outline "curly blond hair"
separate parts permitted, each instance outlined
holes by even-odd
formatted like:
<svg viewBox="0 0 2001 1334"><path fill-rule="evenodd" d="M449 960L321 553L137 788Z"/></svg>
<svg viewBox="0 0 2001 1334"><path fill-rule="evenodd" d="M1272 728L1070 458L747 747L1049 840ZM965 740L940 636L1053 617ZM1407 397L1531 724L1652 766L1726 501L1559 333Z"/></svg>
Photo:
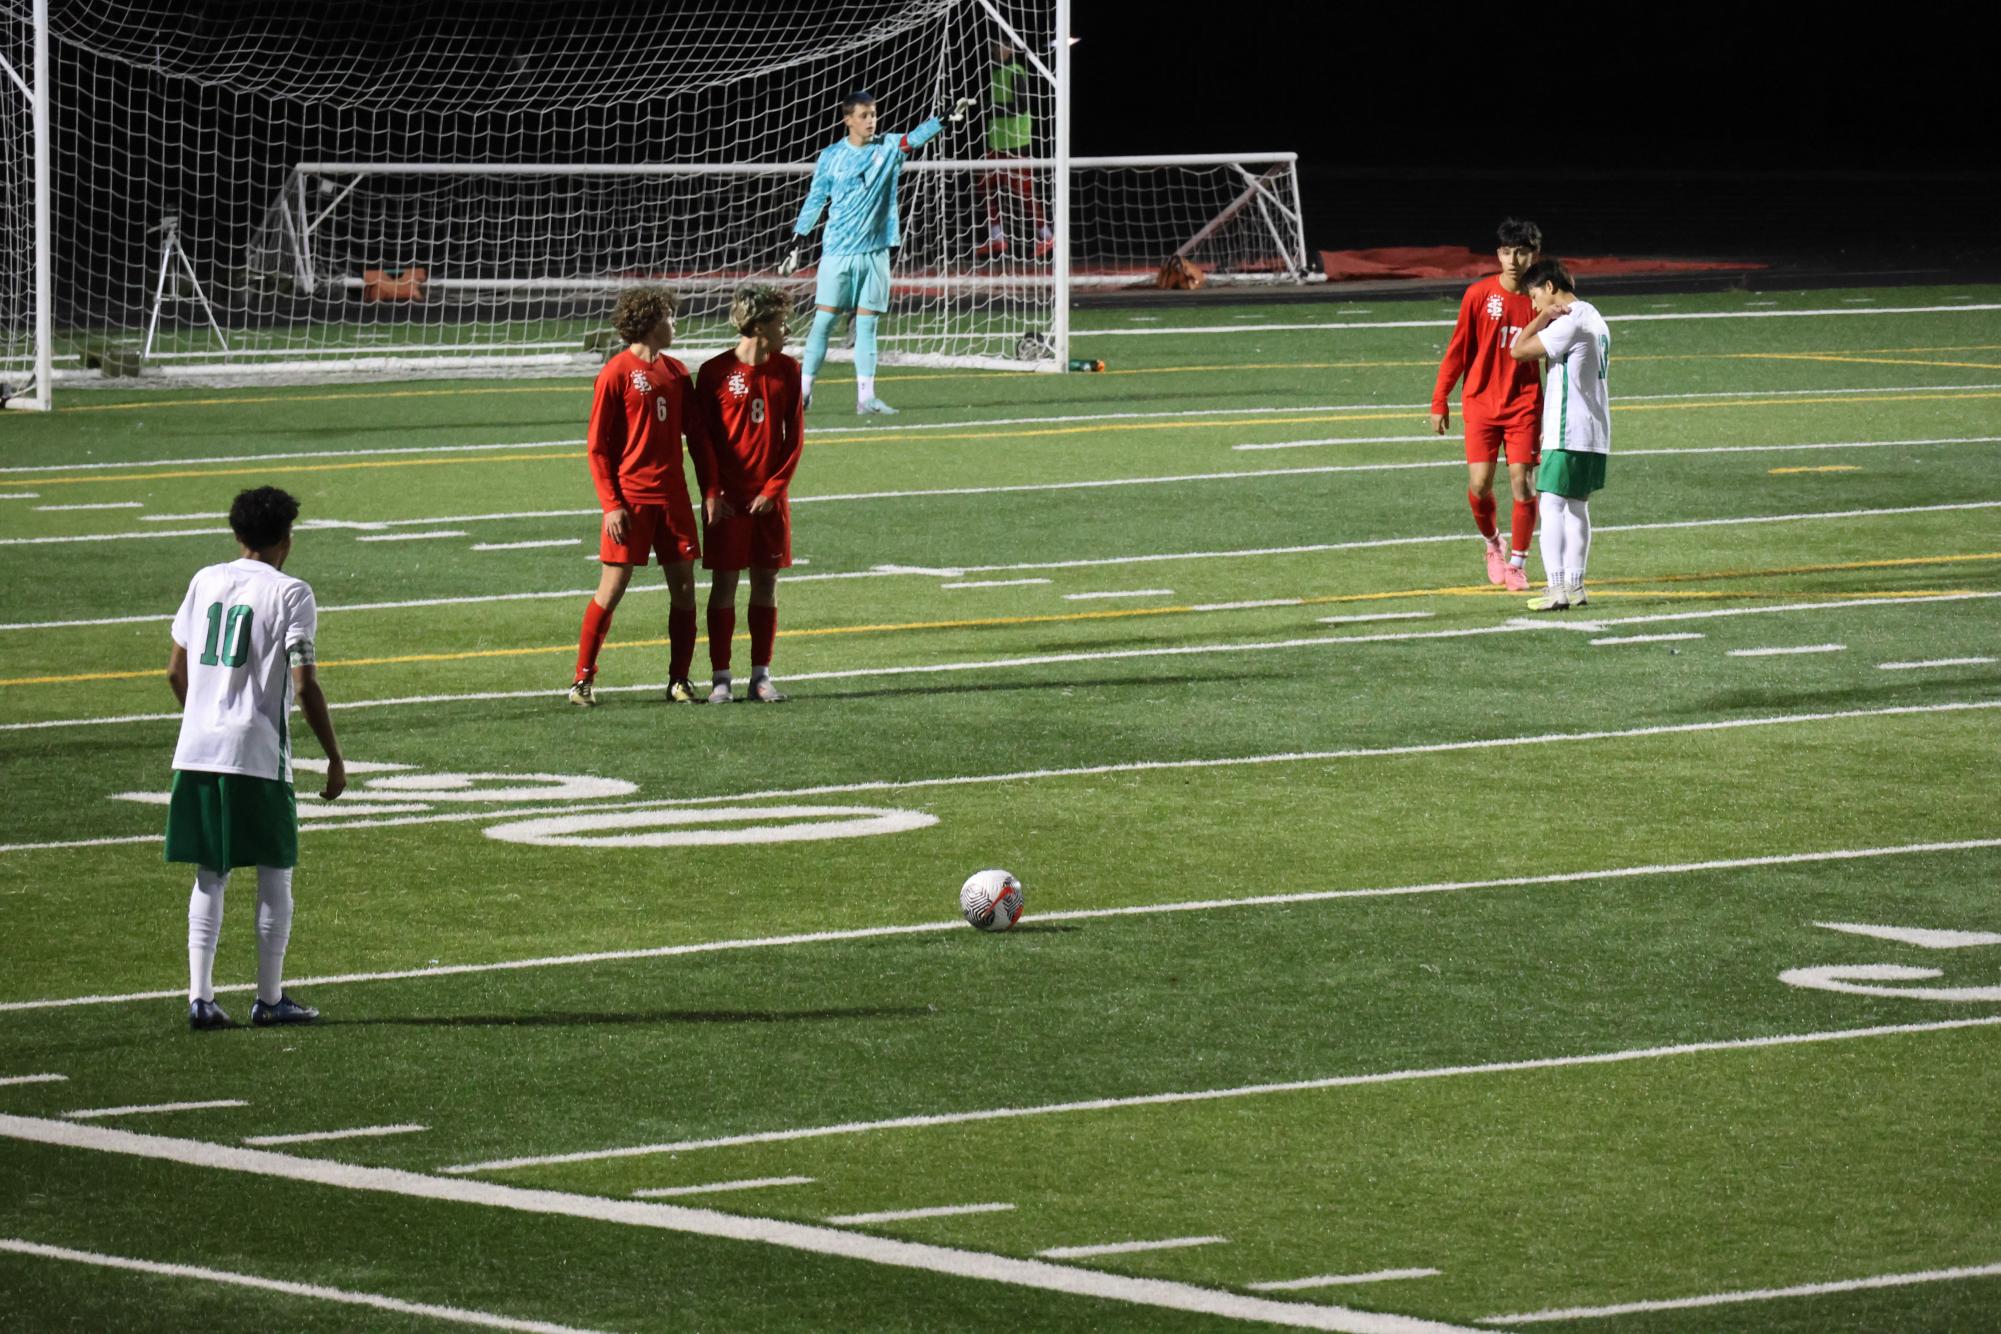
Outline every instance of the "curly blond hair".
<svg viewBox="0 0 2001 1334"><path fill-rule="evenodd" d="M619 336L627 343L641 342L663 319L671 317L678 308L678 300L670 289L660 286L642 286L627 289L620 294L612 314L612 324Z"/></svg>
<svg viewBox="0 0 2001 1334"><path fill-rule="evenodd" d="M733 327L743 336L750 336L756 327L775 316L790 313L792 304L790 295L777 287L763 284L751 284L738 288L733 294L730 316Z"/></svg>

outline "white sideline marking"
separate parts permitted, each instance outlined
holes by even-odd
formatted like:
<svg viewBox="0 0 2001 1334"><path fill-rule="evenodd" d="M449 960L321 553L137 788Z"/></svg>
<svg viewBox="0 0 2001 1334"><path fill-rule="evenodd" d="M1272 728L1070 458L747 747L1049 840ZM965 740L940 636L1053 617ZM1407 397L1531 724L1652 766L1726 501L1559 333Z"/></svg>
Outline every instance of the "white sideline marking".
<svg viewBox="0 0 2001 1334"><path fill-rule="evenodd" d="M2001 848L2001 837L1727 859L1468 881L1451 881L1393 887L1332 890L1036 913L1036 920L1083 920L1102 917L1294 904L1353 898L1384 897L1569 883L1907 855ZM755 938L745 938L424 968L291 979L294 985L315 986L417 979L556 966L572 966L738 950L839 942L970 929L962 919ZM0 1012L146 1001L186 995L183 987L148 992L0 1002ZM217 986L217 993L254 991L252 983Z"/></svg>
<svg viewBox="0 0 2001 1334"><path fill-rule="evenodd" d="M227 513L207 513L161 514L150 514L139 516L139 521L147 523L164 522L214 521L227 519Z"/></svg>
<svg viewBox="0 0 2001 1334"><path fill-rule="evenodd" d="M1952 949L2001 944L2001 933L1942 929L1910 928L1850 923L1814 922L1815 927L1913 945L1930 949Z"/></svg>
<svg viewBox="0 0 2001 1334"><path fill-rule="evenodd" d="M354 539L358 542L389 542L443 539L463 537L468 534L462 530L441 530L409 533L391 533L359 535Z"/></svg>
<svg viewBox="0 0 2001 1334"><path fill-rule="evenodd" d="M813 1183L816 1179L805 1176L782 1176L731 1180L685 1186L642 1189L633 1191L634 1198L661 1198L737 1191L770 1187Z"/></svg>
<svg viewBox="0 0 2001 1334"><path fill-rule="evenodd" d="M367 1137L379 1137L427 1131L427 1126L412 1123L407 1124L368 1126L329 1131L246 1137L241 1141L246 1145L263 1147L302 1143L331 1141Z"/></svg>
<svg viewBox="0 0 2001 1334"><path fill-rule="evenodd" d="M1236 334L1262 332L1374 329L1453 328L1455 320L1408 320L1398 321L1314 322L1165 327L1137 329L1073 329L1072 338L1198 334ZM2001 309L2000 303L1902 307L1877 307L1866 311L1848 308L1780 309L1607 315L1608 324L1670 320L1709 320L1936 313L1952 313Z"/></svg>
<svg viewBox="0 0 2001 1334"><path fill-rule="evenodd" d="M34 507L36 512L57 512L128 509L144 509L143 502L101 502L103 503L40 505Z"/></svg>
<svg viewBox="0 0 2001 1334"><path fill-rule="evenodd" d="M1248 1289L1259 1291L1293 1291L1330 1286L1346 1285L1437 1276L1443 1271L1433 1268L1402 1268L1343 1275L1322 1275L1292 1280L1244 1284Z"/></svg>
<svg viewBox="0 0 2001 1334"><path fill-rule="evenodd" d="M0 467L0 475L28 473L73 472L127 468L179 467L225 463L259 463L305 459L384 456L537 449L557 447L582 447L586 442L581 439L483 444L325 450L147 460L111 461L46 465L23 465ZM183 517L227 517L221 514Z"/></svg>
<svg viewBox="0 0 2001 1334"><path fill-rule="evenodd" d="M629 1146L440 1167L439 1172L457 1175L582 1162L907 1129L919 1129L1000 1120L1251 1097L1475 1075L1517 1073L1580 1066L1623 1063L1677 1056L1925 1033L2001 1025L2001 1014L1983 1017L1691 1043L1575 1055L1422 1069L1409 1069L1262 1084L901 1117L741 1134L707 1139ZM1058 914L1042 914L1035 920L1048 920Z"/></svg>
<svg viewBox="0 0 2001 1334"><path fill-rule="evenodd" d="M67 1082L68 1076L60 1074L45 1073L29 1075L0 1077L0 1087L63 1082Z"/></svg>
<svg viewBox="0 0 2001 1334"><path fill-rule="evenodd" d="M1091 1245L1049 1248L1036 1253L1040 1256L1053 1259L1069 1259L1183 1248L1228 1243L1228 1238L1220 1236L1192 1236L1144 1241L1132 1241Z"/></svg>
<svg viewBox="0 0 2001 1334"><path fill-rule="evenodd" d="M2001 443L2001 435L1885 440L1818 442L1783 444L1670 447L1621 451L1621 458L1730 454L1751 454L1929 446L1938 445ZM1441 437L1430 435L1410 437L1345 437L1295 442L1279 445L1241 444L1230 447L1238 451L1351 443L1409 441L1438 441ZM1458 460L1429 461L1423 466L1448 467ZM1368 471L1366 466L1355 471Z"/></svg>
<svg viewBox="0 0 2001 1334"><path fill-rule="evenodd" d="M772 1245L798 1251L1066 1294L1280 1325L1364 1334L1430 1334L1435 1331L1465 1331L1468 1327L1331 1306L1253 1298L1184 1284L886 1238L824 1226L763 1219L651 1201L625 1200L454 1179L245 1148L24 1117L0 1116L0 1136L56 1146L90 1150L330 1186L339 1189L458 1203Z"/></svg>
<svg viewBox="0 0 2001 1334"><path fill-rule="evenodd" d="M926 576L953 579L961 577L965 572L957 568L947 567L933 567L897 564L879 564L871 568L871 573L884 574ZM794 498L796 503L803 498Z"/></svg>
<svg viewBox="0 0 2001 1334"><path fill-rule="evenodd" d="M1293 597L1289 598L1255 599L1215 603L1193 604L1189 610L1197 612L1210 612L1278 607L1299 606L1304 604L1303 598Z"/></svg>
<svg viewBox="0 0 2001 1334"><path fill-rule="evenodd" d="M1875 298L1869 297L1851 297L1841 299L1847 304L1873 304Z"/></svg>
<svg viewBox="0 0 2001 1334"><path fill-rule="evenodd" d="M478 543L471 546L470 551L496 551L546 548L571 547L580 543L584 539L576 538L562 538L499 543Z"/></svg>
<svg viewBox="0 0 2001 1334"><path fill-rule="evenodd" d="M1135 597L1172 596L1175 590L1164 588L1092 591L1067 594L1063 595L1065 601L1090 600Z"/></svg>
<svg viewBox="0 0 2001 1334"><path fill-rule="evenodd" d="M863 1225L876 1223L1011 1211L1018 1207L1011 1203L986 1203L944 1206L831 1216L823 1220L831 1224L844 1225Z"/></svg>
<svg viewBox="0 0 2001 1334"><path fill-rule="evenodd" d="M1446 534L1274 547L1159 553L962 567L962 573L975 574L1109 567L1179 561L1203 561L1297 555L1469 541L1466 532ZM1809 512L1710 519L1595 526L1597 534L1697 527L1717 527L1826 519L1847 519L2001 507L2001 501L1949 503L1925 506ZM320 614L410 609L531 600L589 598L595 588L574 589L371 602L320 607ZM172 614L150 613L115 617L0 623L0 631L31 630L124 624L172 622ZM933 575L939 572L895 566L881 566L867 571L823 572L789 576L787 583L895 577L915 573ZM132 533L51 538L0 539L0 544L97 541L110 536L130 540ZM665 592L665 585L646 583L630 587L627 596ZM455 522L490 516L456 516ZM140 535L145 536L181 536L189 533ZM420 523L441 522L445 519L424 519ZM228 533L226 529L200 532Z"/></svg>
<svg viewBox="0 0 2001 1334"><path fill-rule="evenodd" d="M1737 657L1755 657L1825 653L1845 651L1845 645L1836 643L1825 643L1816 645L1767 647L1728 650L1728 656Z"/></svg>
<svg viewBox="0 0 2001 1334"><path fill-rule="evenodd" d="M1588 641L1592 646L1606 646L1696 640L1706 638L1704 634L1697 632L1670 632L1666 633L1603 637L1594 638Z"/></svg>
<svg viewBox="0 0 2001 1334"><path fill-rule="evenodd" d="M26 1255L174 1278L184 1278L415 1315L482 1327L540 1334L594 1334L577 1327L501 1316L461 1308L409 1302L376 1294L270 1279L246 1274L187 1265L169 1264L39 1244L16 1238L0 1238L0 1250Z"/></svg>
<svg viewBox="0 0 2001 1334"><path fill-rule="evenodd" d="M1796 1285L1791 1287L1733 1291L1686 1298L1635 1302L1597 1307L1582 1307L1483 1317L1480 1323L1508 1325L1587 1318L1809 1296L2001 1275L2001 1264L1987 1265L1883 1275L1851 1280Z"/></svg>
<svg viewBox="0 0 2001 1334"><path fill-rule="evenodd" d="M1910 670L1927 668L1993 664L1998 660L1994 657L1975 656L1971 657L1937 659L1931 660L1879 663L1878 668L1884 670Z"/></svg>
<svg viewBox="0 0 2001 1334"><path fill-rule="evenodd" d="M1435 433L1413 435L1395 435L1352 437L1329 437L1265 443L1241 443L1229 447L1236 452L1246 452L1280 450L1341 444L1376 443L1407 443L1434 442L1442 438Z"/></svg>
<svg viewBox="0 0 2001 1334"><path fill-rule="evenodd" d="M1326 624L1340 624L1377 621L1400 620L1432 618L1436 613L1419 611L1342 615L1317 618L1317 623Z"/></svg>
<svg viewBox="0 0 2001 1334"><path fill-rule="evenodd" d="M145 1105L131 1105L67 1111L61 1114L67 1119L80 1120L106 1118L120 1116L243 1107L249 1105L245 1100L220 1099Z"/></svg>
<svg viewBox="0 0 2001 1334"><path fill-rule="evenodd" d="M39 498L39 493L32 493L19 492L0 494L0 500L29 500Z"/></svg>
<svg viewBox="0 0 2001 1334"><path fill-rule="evenodd" d="M1020 578L1020 579L950 582L941 584L940 588L946 590L975 589L1040 585L1049 585L1052 581L1047 578Z"/></svg>

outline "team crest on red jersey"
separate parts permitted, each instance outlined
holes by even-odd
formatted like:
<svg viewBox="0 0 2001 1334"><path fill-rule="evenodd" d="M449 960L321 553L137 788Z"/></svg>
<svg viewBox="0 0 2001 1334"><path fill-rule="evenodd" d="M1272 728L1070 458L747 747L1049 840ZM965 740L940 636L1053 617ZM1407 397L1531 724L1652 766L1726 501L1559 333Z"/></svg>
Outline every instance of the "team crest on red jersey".
<svg viewBox="0 0 2001 1334"><path fill-rule="evenodd" d="M731 372L726 382L726 388L733 397L741 399L747 396L749 392L748 376L741 368Z"/></svg>
<svg viewBox="0 0 2001 1334"><path fill-rule="evenodd" d="M631 387L636 391L643 394L651 392L653 388L650 378L644 370L633 370L629 376Z"/></svg>
<svg viewBox="0 0 2001 1334"><path fill-rule="evenodd" d="M1497 294L1490 294L1485 303L1485 311L1488 318L1497 322L1503 318L1505 309L1503 299Z"/></svg>

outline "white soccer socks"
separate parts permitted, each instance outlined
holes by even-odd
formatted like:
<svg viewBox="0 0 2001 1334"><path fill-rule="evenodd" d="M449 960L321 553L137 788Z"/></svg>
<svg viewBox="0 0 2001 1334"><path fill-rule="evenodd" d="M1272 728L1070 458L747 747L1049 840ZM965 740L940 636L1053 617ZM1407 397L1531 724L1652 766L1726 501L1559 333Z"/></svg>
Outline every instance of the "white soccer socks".
<svg viewBox="0 0 2001 1334"><path fill-rule="evenodd" d="M257 923L258 953L257 996L266 1005L275 1005L283 995L283 967L293 915L292 868L259 866Z"/></svg>
<svg viewBox="0 0 2001 1334"><path fill-rule="evenodd" d="M212 1001L214 994L212 975L229 873L198 866L189 904L188 918L189 1000Z"/></svg>

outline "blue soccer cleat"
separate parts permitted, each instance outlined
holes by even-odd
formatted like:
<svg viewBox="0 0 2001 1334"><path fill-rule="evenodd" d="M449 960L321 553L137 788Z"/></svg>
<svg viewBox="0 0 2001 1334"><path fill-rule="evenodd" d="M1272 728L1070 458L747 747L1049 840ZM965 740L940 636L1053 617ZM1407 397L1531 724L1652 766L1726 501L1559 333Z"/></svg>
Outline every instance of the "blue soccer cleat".
<svg viewBox="0 0 2001 1334"><path fill-rule="evenodd" d="M282 993L279 1001L268 1005L260 999L253 1004L251 1020L254 1025L267 1026L311 1023L319 1018L320 1012L315 1008L298 1003Z"/></svg>
<svg viewBox="0 0 2001 1334"><path fill-rule="evenodd" d="M857 414L863 416L880 416L897 415L898 410L887 404L878 397L871 397L857 405Z"/></svg>
<svg viewBox="0 0 2001 1334"><path fill-rule="evenodd" d="M233 1026L230 1018L215 1001L195 999L190 1001L188 1013L188 1023L191 1030L206 1031L225 1028Z"/></svg>

